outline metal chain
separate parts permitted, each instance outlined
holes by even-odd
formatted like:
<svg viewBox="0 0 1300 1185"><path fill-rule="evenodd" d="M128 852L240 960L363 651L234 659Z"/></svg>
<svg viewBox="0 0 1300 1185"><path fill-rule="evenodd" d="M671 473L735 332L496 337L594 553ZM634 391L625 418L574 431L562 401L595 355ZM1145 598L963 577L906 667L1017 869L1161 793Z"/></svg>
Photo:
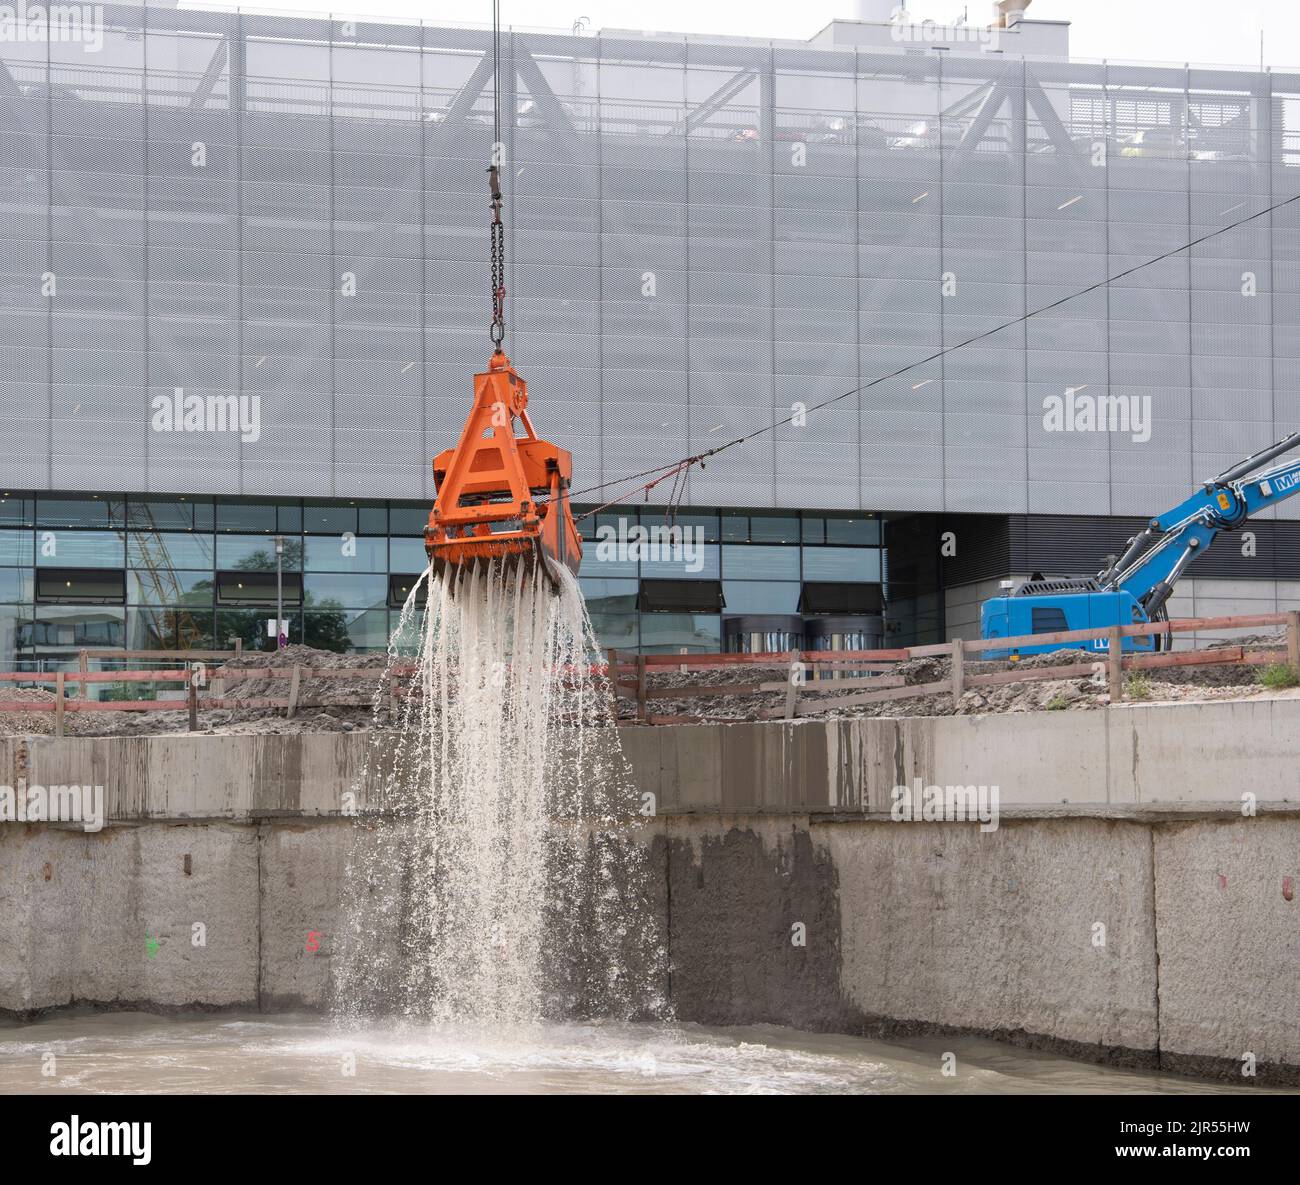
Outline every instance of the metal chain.
<svg viewBox="0 0 1300 1185"><path fill-rule="evenodd" d="M488 169L492 194L493 221L491 227L492 321L490 329L490 339L499 352L505 336L504 304L506 293L504 282L505 276L504 245L504 227L501 216L502 202L498 167L494 165Z"/></svg>

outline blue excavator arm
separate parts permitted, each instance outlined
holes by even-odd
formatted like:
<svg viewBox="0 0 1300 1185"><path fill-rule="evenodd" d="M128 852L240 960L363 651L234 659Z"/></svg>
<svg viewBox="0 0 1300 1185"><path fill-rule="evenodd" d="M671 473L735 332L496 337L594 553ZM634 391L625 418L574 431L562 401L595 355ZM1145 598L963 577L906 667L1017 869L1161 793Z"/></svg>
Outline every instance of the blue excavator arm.
<svg viewBox="0 0 1300 1185"><path fill-rule="evenodd" d="M1193 560L1209 548L1220 531L1233 531L1257 513L1300 492L1300 458L1270 464L1300 445L1299 431L1224 471L1179 505L1151 520L1144 531L1130 539L1124 553L1096 576L1028 581L1011 595L986 600L981 613L982 638L991 639L1058 630L1073 630L1165 620L1165 608L1176 584ZM987 652L988 657L1045 652L1076 644L1063 643ZM1158 640L1125 639L1125 649L1148 650L1158 648ZM1086 648L1104 650L1104 642L1094 642Z"/></svg>

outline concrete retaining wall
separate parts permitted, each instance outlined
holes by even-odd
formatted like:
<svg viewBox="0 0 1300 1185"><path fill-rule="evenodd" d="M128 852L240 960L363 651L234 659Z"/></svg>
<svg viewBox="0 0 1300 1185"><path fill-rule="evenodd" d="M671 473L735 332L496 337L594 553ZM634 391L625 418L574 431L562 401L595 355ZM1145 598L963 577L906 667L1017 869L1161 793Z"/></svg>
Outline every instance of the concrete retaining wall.
<svg viewBox="0 0 1300 1185"><path fill-rule="evenodd" d="M1300 731L1300 701L1284 700L977 718L918 719L622 730L637 786L656 795L659 815L641 831L659 880L656 896L672 964L668 989L680 1019L714 1023L765 1022L878 1035L943 1030L979 1032L1104 1060L1236 1076L1247 1054L1258 1062L1260 1081L1300 1081L1300 901L1300 783L1288 748ZM365 737L332 735L279 737L32 738L0 742L1 769L25 768L28 783L105 783L114 824L94 835L56 825L0 825L0 1009L18 1014L83 1001L110 1005L319 1008L326 996L344 869L357 822L338 813L363 764ZM1004 817L992 833L967 824L890 822L889 789L916 776L928 784L1000 784ZM1242 816L1241 792L1258 795L1258 815Z"/></svg>

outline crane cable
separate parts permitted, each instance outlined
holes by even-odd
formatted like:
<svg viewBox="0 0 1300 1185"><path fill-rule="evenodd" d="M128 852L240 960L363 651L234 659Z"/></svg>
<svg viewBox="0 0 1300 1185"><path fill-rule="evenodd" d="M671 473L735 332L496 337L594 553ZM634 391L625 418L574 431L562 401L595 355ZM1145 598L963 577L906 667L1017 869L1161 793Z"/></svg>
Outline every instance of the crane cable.
<svg viewBox="0 0 1300 1185"><path fill-rule="evenodd" d="M804 414L825 408L943 357L950 352L965 347L1099 289L1197 246L1211 239L1300 200L1299 193L1228 225L1210 232L1179 247L1095 283L1083 289L906 365L860 386L805 409ZM741 445L789 422L782 419L705 451L670 464L612 480L572 493L570 497L579 497L628 482L660 474L653 480L574 518L578 522L641 491L648 495L651 489L670 477L675 477L674 494L686 471L698 463L704 469L706 460L734 446Z"/></svg>
<svg viewBox="0 0 1300 1185"><path fill-rule="evenodd" d="M494 354L502 354L505 331L504 304L505 300L504 227L502 219L502 196L500 178L500 169L503 153L501 137L500 94L500 0L493 0L493 141L488 169L493 217L490 233L492 300L492 318L489 335L494 347Z"/></svg>

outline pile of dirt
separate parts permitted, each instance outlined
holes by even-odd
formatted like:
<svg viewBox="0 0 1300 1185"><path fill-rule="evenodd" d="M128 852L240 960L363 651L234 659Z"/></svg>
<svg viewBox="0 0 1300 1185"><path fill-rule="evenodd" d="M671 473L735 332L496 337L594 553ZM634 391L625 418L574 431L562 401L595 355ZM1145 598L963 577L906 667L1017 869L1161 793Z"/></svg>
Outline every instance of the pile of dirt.
<svg viewBox="0 0 1300 1185"><path fill-rule="evenodd" d="M0 712L0 735L52 735L54 731L54 712L35 711L30 713L20 712ZM6 683L0 691L0 699L10 702L31 703L53 703L56 697L53 692L40 688L26 688Z"/></svg>
<svg viewBox="0 0 1300 1185"><path fill-rule="evenodd" d="M381 677L321 679L310 678L313 671L383 670L386 656L374 654L342 654L302 645L291 645L280 651L256 652L242 656L208 672L210 681L222 680L222 698L226 703L288 698L292 681L283 677L222 679L223 670L290 670L297 665L302 671L299 694L302 704L290 718L285 709L223 707L200 713L200 730L228 735L333 731L347 731L387 722L387 703L381 704L377 718L375 709L382 683Z"/></svg>
<svg viewBox="0 0 1300 1185"><path fill-rule="evenodd" d="M350 731L388 724L387 700L381 697L378 714L374 711L382 680L371 678L310 679L309 673L316 670L383 669L387 660L384 654L341 654L305 646L288 646L284 651L252 652L206 670L208 681L201 698L212 697L223 670L290 669L296 665L304 668L299 693L303 704L290 718L285 708L241 707L206 708L201 706L198 719L200 733L231 735L271 733L284 734ZM76 711L76 693L70 684L64 731L67 736L136 736L189 731L189 722L183 699L177 696L178 683L164 683L156 693L140 684L127 685L133 698L177 698L177 711ZM288 678L226 680L217 685L226 703L288 698L291 682ZM0 713L0 735L54 735L54 712ZM11 701L52 703L56 697L50 689L7 686L0 696Z"/></svg>
<svg viewBox="0 0 1300 1185"><path fill-rule="evenodd" d="M799 717L835 718L858 717L913 717L1067 710L1094 710L1110 703L1104 655L1084 650L1063 650L1023 657L1013 666L1021 671L1082 664L1090 671L1070 678L967 687L959 703L947 692L922 696L888 697L865 703L841 703L847 697L873 690L869 685L849 686L841 691L815 684L801 691L797 708ZM746 665L719 670L650 669L646 686L652 690L668 690L679 687L780 682L783 689L752 695L713 695L680 699L652 697L647 708L652 716L696 717L711 720L753 720L784 712L789 667L762 667ZM1237 697L1250 689L1268 695L1258 684L1259 667L1222 664L1212 664L1126 673L1126 702L1164 702L1199 701ZM907 687L944 681L952 676L950 658L930 655L898 663L889 674L903 678ZM966 676L1013 670L1009 661L966 661ZM1222 645L1262 649L1280 644L1275 636L1226 641ZM635 716L635 704L622 699L619 713L624 720Z"/></svg>

